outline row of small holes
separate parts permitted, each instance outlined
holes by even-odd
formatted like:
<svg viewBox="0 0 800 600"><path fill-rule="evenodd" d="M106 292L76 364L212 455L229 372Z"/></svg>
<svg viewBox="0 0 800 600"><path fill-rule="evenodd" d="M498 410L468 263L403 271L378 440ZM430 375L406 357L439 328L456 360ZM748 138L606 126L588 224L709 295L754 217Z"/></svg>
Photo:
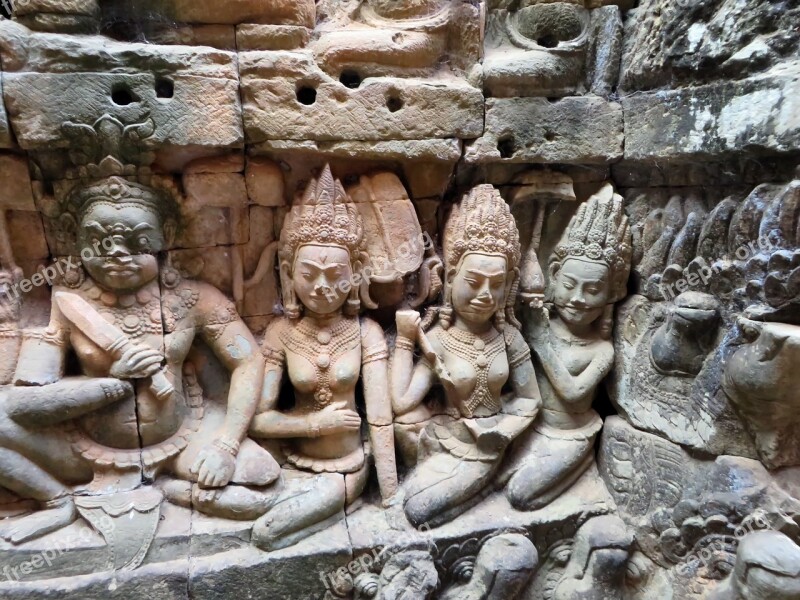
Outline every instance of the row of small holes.
<svg viewBox="0 0 800 600"><path fill-rule="evenodd" d="M126 106L140 101L140 98L126 86L116 86L112 89L111 98L113 103L120 106ZM164 78L156 79L155 88L157 98L164 99L171 99L174 95L174 81Z"/></svg>
<svg viewBox="0 0 800 600"><path fill-rule="evenodd" d="M308 106L312 105L316 102L317 96L317 90L310 86L306 85L298 88L296 92L297 101L301 104ZM387 109L391 112L396 112L402 109L404 105L403 100L395 94L393 94L387 97L386 102Z"/></svg>

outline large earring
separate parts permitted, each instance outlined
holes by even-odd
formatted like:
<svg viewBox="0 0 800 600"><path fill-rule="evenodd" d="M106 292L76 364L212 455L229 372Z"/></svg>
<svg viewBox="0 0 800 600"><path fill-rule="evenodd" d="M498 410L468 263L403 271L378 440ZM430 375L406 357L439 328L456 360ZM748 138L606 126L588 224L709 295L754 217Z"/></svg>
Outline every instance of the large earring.
<svg viewBox="0 0 800 600"><path fill-rule="evenodd" d="M443 329L446 330L452 325L453 321L452 292L451 285L455 270L451 269L447 274L444 284L444 297L443 304L439 312L439 320Z"/></svg>
<svg viewBox="0 0 800 600"><path fill-rule="evenodd" d="M357 316L360 312L361 308L360 291L360 286L353 285L349 294L344 311L347 316Z"/></svg>
<svg viewBox="0 0 800 600"><path fill-rule="evenodd" d="M610 339L613 333L614 313L614 304L608 304L605 308L603 314L600 319L599 331L603 339Z"/></svg>
<svg viewBox="0 0 800 600"><path fill-rule="evenodd" d="M284 307L284 313L290 319L294 320L299 319L302 313L302 307L298 301L293 286L292 278L289 273L289 264L285 261L281 261L280 268L280 275L282 291L282 296Z"/></svg>

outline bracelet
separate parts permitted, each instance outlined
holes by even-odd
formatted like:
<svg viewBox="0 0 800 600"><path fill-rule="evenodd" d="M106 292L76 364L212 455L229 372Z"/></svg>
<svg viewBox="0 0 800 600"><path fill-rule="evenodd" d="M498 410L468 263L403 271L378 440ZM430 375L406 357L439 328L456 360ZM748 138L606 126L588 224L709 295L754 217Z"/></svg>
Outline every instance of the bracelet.
<svg viewBox="0 0 800 600"><path fill-rule="evenodd" d="M395 349L401 349L405 350L414 351L415 347L415 343L411 340L402 336L398 336L395 342Z"/></svg>
<svg viewBox="0 0 800 600"><path fill-rule="evenodd" d="M238 453L240 445L239 441L234 441L229 439L221 438L214 441L213 445L218 449L228 453L235 457Z"/></svg>

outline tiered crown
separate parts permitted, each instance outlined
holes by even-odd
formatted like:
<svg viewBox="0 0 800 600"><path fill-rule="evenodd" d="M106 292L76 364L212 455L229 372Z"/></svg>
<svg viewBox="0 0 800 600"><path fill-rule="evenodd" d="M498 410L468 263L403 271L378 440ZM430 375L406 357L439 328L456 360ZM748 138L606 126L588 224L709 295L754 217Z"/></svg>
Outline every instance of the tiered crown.
<svg viewBox="0 0 800 600"><path fill-rule="evenodd" d="M572 220L550 259L550 263L563 262L570 258L577 258L604 263L609 266L614 302L626 296L626 285L630 271L632 251L629 221L623 210L622 197L614 193L613 186L609 183L582 205Z"/></svg>
<svg viewBox="0 0 800 600"><path fill-rule="evenodd" d="M492 185L484 184L473 188L464 198L459 206L454 207L446 228L444 242L445 259L449 268L457 265L465 254L473 252L502 255L506 257L508 270L513 270L518 266L521 255L518 229L509 207L500 194Z"/></svg>
<svg viewBox="0 0 800 600"><path fill-rule="evenodd" d="M330 167L326 165L319 177L309 183L299 203L292 207L284 225L281 238L282 252L294 255L301 246L312 244L340 246L348 250L353 258L358 257L365 249L363 226L358 210L348 198L341 183L333 177Z"/></svg>

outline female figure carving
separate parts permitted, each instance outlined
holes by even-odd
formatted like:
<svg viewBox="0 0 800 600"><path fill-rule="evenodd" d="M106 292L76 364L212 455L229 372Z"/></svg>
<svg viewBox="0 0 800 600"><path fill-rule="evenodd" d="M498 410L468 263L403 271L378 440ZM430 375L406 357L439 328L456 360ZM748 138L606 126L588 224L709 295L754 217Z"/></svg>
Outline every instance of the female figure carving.
<svg viewBox="0 0 800 600"><path fill-rule="evenodd" d="M360 275L367 262L362 223L356 207L348 199L344 190L327 166L289 213L281 235L279 256L285 316L269 326L262 349L267 362L261 403L250 430L252 437L283 440L284 477L303 480L315 473L322 483L303 500L316 508L305 513L308 524L332 517L361 494L367 481L370 450L374 458L381 494L386 501L394 495L397 486L390 402L386 399L388 350L382 329L368 318L359 318L362 297L368 301L368 280ZM254 538L262 547L277 536L293 515L276 507L255 524ZM356 387L362 381L370 445L362 442L361 419L356 407ZM287 411L278 406L282 376L286 371L294 391L294 406Z"/></svg>
<svg viewBox="0 0 800 600"><path fill-rule="evenodd" d="M524 330L535 356L536 374L542 394L543 406L539 421L516 442L498 482L507 485L507 495L512 505L519 510L534 510L546 505L568 488L592 464L594 440L602 427L602 420L592 407L597 387L613 367L614 349L611 340L614 304L625 296L631 256L630 232L627 217L623 214L622 200L608 184L580 208L550 259L548 297L544 308L531 310Z"/></svg>
<svg viewBox="0 0 800 600"><path fill-rule="evenodd" d="M528 347L521 335L513 311L519 277L520 246L517 228L509 209L497 190L490 185L482 185L473 189L454 210L448 221L444 238L446 273L444 305L434 311L422 327L419 314L414 311L402 311L397 314L398 340L392 370L392 394L395 414L401 417L419 409L431 388L437 382L444 386L448 414L434 416L419 434L417 466L405 484L404 512L415 526L440 524L453 518L480 500L498 467L508 444L531 424L537 414L540 398ZM421 348L424 357L415 365L413 358L415 344ZM424 333L433 318L437 319L432 328ZM502 394L507 383L511 393Z"/></svg>

